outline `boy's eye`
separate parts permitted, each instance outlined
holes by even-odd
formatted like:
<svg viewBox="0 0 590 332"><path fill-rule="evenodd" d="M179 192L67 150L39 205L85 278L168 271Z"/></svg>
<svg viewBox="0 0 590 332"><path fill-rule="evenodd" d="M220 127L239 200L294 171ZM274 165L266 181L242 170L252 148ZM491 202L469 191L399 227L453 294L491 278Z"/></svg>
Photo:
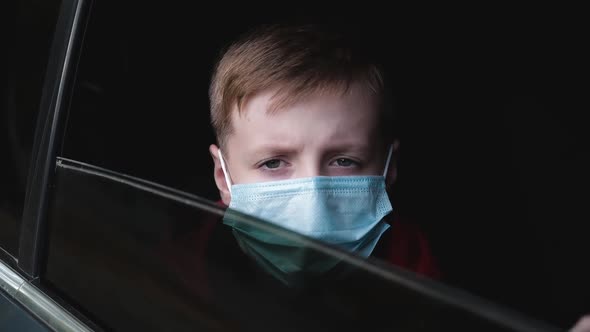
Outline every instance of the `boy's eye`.
<svg viewBox="0 0 590 332"><path fill-rule="evenodd" d="M346 158L339 158L335 160L336 165L340 167L351 167L356 165L357 163L354 161L350 159Z"/></svg>
<svg viewBox="0 0 590 332"><path fill-rule="evenodd" d="M262 165L265 167L269 169L274 169L278 168L281 164L281 160L277 159L274 159L267 161Z"/></svg>

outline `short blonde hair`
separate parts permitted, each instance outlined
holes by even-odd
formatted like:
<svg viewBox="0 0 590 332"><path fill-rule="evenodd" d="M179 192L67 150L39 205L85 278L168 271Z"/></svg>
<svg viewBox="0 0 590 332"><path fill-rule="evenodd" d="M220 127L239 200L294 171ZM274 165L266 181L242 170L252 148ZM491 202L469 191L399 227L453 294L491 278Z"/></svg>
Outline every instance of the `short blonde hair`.
<svg viewBox="0 0 590 332"><path fill-rule="evenodd" d="M302 100L311 95L328 92L347 92L352 83L361 83L364 88L380 97L380 102L384 93L383 75L379 67L369 59L348 35L332 29L315 25L266 25L249 32L230 45L216 65L209 90L211 120L219 144L223 145L232 130L231 122L232 110L236 105L239 112L249 97L269 89L277 89L271 111L280 109Z"/></svg>

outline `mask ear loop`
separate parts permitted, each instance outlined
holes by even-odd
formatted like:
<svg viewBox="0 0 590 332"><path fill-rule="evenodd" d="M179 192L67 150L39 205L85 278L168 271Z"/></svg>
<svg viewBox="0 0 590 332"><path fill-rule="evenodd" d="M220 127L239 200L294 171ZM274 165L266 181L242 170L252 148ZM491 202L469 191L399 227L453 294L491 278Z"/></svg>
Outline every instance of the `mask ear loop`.
<svg viewBox="0 0 590 332"><path fill-rule="evenodd" d="M231 182L226 166L225 162L220 149L218 149L218 156L220 160L222 170L224 174L224 179L225 177L226 184L231 195Z"/></svg>
<svg viewBox="0 0 590 332"><path fill-rule="evenodd" d="M389 167L392 155L393 149L393 144L390 144L386 161L385 165L384 174L383 172L383 177L386 177L388 172ZM223 163L222 164L223 166Z"/></svg>

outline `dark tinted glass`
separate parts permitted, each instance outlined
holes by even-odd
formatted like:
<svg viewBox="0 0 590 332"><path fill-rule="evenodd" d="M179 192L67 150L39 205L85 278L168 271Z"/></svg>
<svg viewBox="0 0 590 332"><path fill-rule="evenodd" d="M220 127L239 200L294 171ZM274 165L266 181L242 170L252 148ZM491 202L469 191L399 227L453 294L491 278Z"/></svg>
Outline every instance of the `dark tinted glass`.
<svg viewBox="0 0 590 332"><path fill-rule="evenodd" d="M108 329L152 331L163 330L185 331L192 330L321 331L395 330L400 331L432 331L463 330L491 331L514 330L503 326L539 328L499 311L462 293L443 288L409 273L375 265L257 220L229 211L187 194L73 161L63 160L58 165L54 196L51 205L47 267L42 282L99 324ZM221 219L229 218L303 248L307 258L337 261L336 267L327 274L299 274L288 280L281 278L240 249L244 242Z"/></svg>
<svg viewBox="0 0 590 332"><path fill-rule="evenodd" d="M0 8L0 21L3 59L0 63L0 201L0 247L15 255L17 251L17 243L19 236L20 220L22 216L26 185L39 106L49 53L61 1L2 1Z"/></svg>

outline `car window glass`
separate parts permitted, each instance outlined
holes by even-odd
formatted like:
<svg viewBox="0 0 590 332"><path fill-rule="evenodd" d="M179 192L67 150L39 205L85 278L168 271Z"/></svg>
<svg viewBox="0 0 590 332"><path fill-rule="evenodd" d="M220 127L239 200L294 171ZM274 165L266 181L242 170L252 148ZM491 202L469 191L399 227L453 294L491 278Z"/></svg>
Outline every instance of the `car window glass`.
<svg viewBox="0 0 590 332"><path fill-rule="evenodd" d="M272 331L281 330L346 331L366 328L372 330L434 331L453 329L487 331L510 330L520 325L544 328L543 324L514 315L460 291L448 289L411 273L374 262L351 257L347 253L232 210L228 210L190 194L76 161L59 159L54 193L49 210L50 222L47 263L40 286L51 291L101 327L111 330L249 330ZM275 258L264 255L265 246L241 232L248 227L252 233L272 235L274 253L285 252L298 258L290 262L309 261L335 266L330 272L314 270L299 273L285 265L279 270L267 263Z"/></svg>

